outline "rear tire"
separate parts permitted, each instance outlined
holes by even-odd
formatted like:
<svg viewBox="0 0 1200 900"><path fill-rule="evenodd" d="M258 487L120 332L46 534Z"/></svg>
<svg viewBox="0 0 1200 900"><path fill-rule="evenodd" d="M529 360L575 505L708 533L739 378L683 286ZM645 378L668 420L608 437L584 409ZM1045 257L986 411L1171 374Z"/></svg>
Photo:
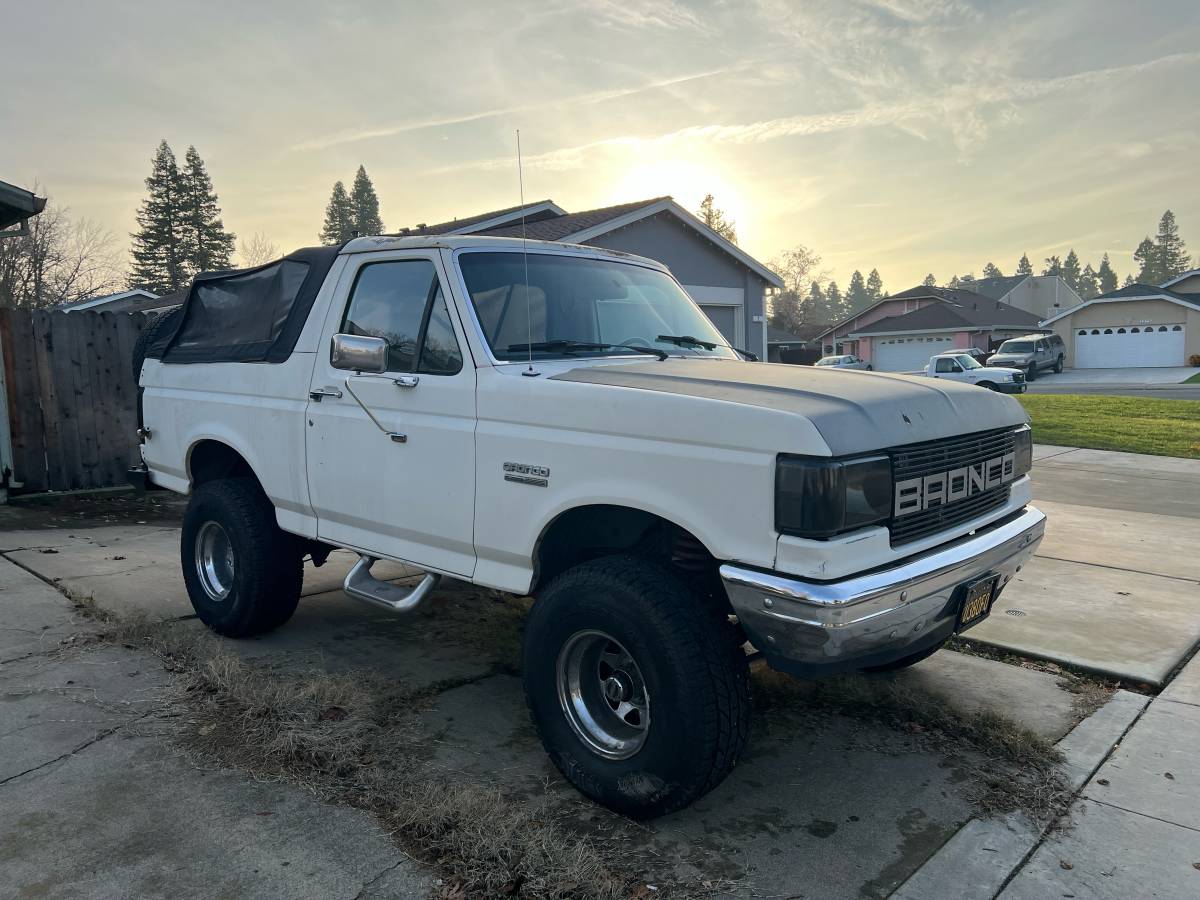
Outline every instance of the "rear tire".
<svg viewBox="0 0 1200 900"><path fill-rule="evenodd" d="M1063 373L1064 365L1064 358L1060 354L1057 358L1053 368L1054 373L1059 374Z"/></svg>
<svg viewBox="0 0 1200 900"><path fill-rule="evenodd" d="M273 507L254 478L242 477L205 482L195 489L184 517L181 541L181 555L185 584L197 617L216 632L229 637L247 637L267 632L287 622L297 607L303 580L303 562L298 542L277 526Z"/></svg>
<svg viewBox="0 0 1200 900"><path fill-rule="evenodd" d="M750 716L748 666L734 629L715 607L695 596L671 573L646 559L611 557L578 565L557 577L537 600L526 625L523 650L523 677L527 704L545 750L565 777L583 794L621 814L643 820L682 809L718 785L734 767L748 739Z"/></svg>

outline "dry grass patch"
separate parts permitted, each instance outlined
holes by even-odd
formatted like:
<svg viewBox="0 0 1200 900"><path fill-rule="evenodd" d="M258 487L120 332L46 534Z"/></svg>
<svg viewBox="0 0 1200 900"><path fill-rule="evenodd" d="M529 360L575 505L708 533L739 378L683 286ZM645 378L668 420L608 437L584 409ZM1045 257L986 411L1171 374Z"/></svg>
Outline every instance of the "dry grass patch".
<svg viewBox="0 0 1200 900"><path fill-rule="evenodd" d="M547 804L510 797L502 790L456 773L439 772L428 765L429 749L417 719L445 684L418 690L370 676L333 674L315 669L301 673L277 671L234 657L195 622L161 623L127 621L108 624L107 639L157 653L168 669L181 675L177 697L191 724L185 741L194 753L253 775L296 784L327 801L350 805L373 813L407 853L443 873L446 896L613 898L629 896L638 883L635 872L613 870L588 839L560 822Z"/></svg>

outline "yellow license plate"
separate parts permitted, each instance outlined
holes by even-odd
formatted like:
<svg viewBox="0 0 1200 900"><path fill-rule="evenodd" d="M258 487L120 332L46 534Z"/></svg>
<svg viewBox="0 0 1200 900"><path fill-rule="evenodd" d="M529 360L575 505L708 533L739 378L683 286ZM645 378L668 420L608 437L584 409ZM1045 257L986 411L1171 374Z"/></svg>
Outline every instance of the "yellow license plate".
<svg viewBox="0 0 1200 900"><path fill-rule="evenodd" d="M994 575L966 585L959 623L959 631L976 623L987 616L990 610L998 580Z"/></svg>

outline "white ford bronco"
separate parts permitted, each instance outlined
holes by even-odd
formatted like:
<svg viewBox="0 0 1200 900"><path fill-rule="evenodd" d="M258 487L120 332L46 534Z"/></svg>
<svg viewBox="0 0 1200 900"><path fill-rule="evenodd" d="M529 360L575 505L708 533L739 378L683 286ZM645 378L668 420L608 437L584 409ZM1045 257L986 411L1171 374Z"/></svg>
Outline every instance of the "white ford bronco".
<svg viewBox="0 0 1200 900"><path fill-rule="evenodd" d="M182 307L148 326L134 354L140 390L142 480L190 496L181 541L183 575L197 615L215 631L237 639L285 624L298 605L305 558L320 565L335 547L360 555L344 586L346 594L402 615L420 605L442 577L536 598L523 635L523 680L533 721L554 764L583 793L624 814L647 818L681 808L720 783L742 753L750 727L748 664L755 657L796 676L905 667L932 654L952 635L980 621L1041 540L1046 517L1030 505L1031 434L1023 410L1009 397L927 378L760 363L739 358L662 264L590 247L478 237L373 237L298 252L259 268L197 276ZM375 580L370 568L377 559L400 561L427 573L417 586Z"/></svg>

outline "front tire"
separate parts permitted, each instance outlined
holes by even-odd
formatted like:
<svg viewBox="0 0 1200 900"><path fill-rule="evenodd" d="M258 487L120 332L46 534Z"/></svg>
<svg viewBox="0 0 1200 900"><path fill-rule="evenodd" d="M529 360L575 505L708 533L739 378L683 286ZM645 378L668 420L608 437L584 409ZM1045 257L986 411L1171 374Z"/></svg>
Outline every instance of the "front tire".
<svg viewBox="0 0 1200 900"><path fill-rule="evenodd" d="M197 617L216 632L229 637L247 637L270 631L290 619L298 604L303 578L302 556L295 540L277 526L273 507L253 478L233 478L206 482L195 489L184 517L181 540L181 555L185 584Z"/></svg>
<svg viewBox="0 0 1200 900"><path fill-rule="evenodd" d="M1028 366L1026 377L1026 382L1032 382L1036 380L1038 373L1038 369L1036 363L1033 363Z"/></svg>
<svg viewBox="0 0 1200 900"><path fill-rule="evenodd" d="M715 607L692 593L670 572L645 560L629 557L611 557L579 565L558 576L538 599L525 626L522 678L531 715L546 751L564 776L583 794L617 812L640 820L660 816L687 806L719 784L736 764L748 738L750 715L748 667L734 629Z"/></svg>
<svg viewBox="0 0 1200 900"><path fill-rule="evenodd" d="M1059 374L1063 373L1064 367L1064 358L1060 354L1057 358L1053 368L1054 373Z"/></svg>

